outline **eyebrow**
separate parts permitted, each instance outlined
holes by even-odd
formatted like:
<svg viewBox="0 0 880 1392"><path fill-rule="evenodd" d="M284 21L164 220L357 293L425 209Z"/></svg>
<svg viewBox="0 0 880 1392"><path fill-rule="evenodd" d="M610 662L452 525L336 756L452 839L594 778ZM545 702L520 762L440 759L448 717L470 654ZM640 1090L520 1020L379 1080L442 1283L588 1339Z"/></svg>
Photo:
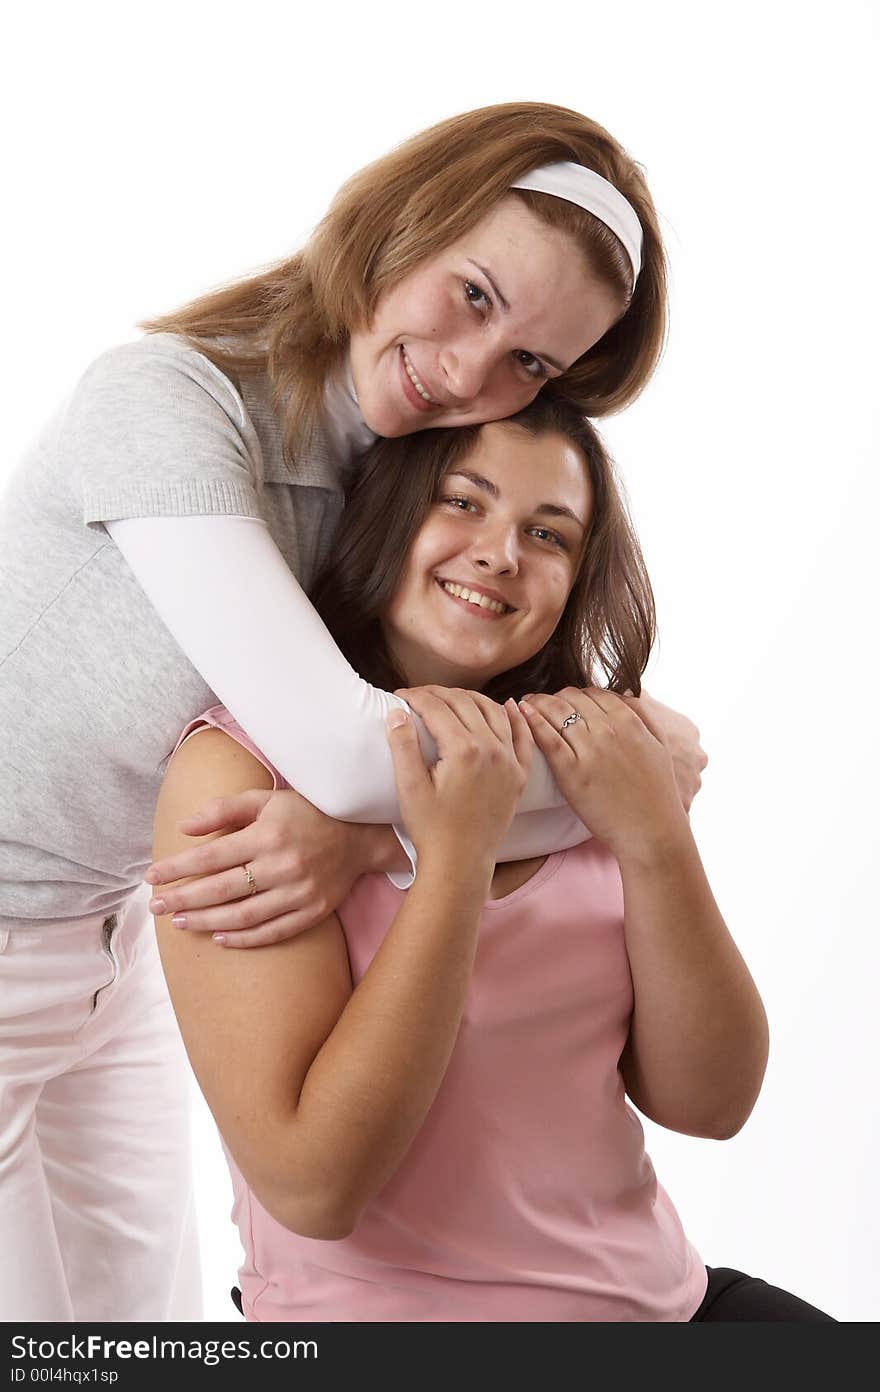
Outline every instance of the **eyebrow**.
<svg viewBox="0 0 880 1392"><path fill-rule="evenodd" d="M510 306L492 274L486 267L472 259L468 258L469 263L482 273L488 282L496 297L504 313L510 313ZM562 374L567 370L564 366L545 353L534 354Z"/></svg>
<svg viewBox="0 0 880 1392"><path fill-rule="evenodd" d="M470 481L473 485L497 499L500 495L500 489L489 479L472 471L462 468L458 468L448 471L445 478L460 477ZM586 531L586 526L569 507L547 502L534 509L535 515L567 518L575 522L582 530Z"/></svg>

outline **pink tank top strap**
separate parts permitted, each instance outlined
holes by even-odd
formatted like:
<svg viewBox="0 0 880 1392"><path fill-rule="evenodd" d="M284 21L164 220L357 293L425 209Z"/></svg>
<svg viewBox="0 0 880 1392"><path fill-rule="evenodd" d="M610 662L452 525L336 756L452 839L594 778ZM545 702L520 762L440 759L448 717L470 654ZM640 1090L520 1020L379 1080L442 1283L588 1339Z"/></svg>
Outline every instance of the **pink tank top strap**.
<svg viewBox="0 0 880 1392"><path fill-rule="evenodd" d="M175 746L174 752L192 735L204 728L216 728L227 734L255 757L272 775L274 789L285 789L290 786L281 774L254 743L223 705L216 705L191 721L182 732Z"/></svg>

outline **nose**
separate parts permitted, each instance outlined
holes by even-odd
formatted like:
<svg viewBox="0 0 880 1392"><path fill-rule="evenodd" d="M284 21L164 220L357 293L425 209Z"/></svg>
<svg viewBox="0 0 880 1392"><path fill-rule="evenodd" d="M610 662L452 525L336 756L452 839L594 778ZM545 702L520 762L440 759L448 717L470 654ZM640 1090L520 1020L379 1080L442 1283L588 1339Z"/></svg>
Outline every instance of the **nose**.
<svg viewBox="0 0 880 1392"><path fill-rule="evenodd" d="M480 530L480 535L471 550L471 560L476 569L482 573L512 576L518 574L519 564L519 551L518 530L515 524L506 522L501 519L496 520L486 519Z"/></svg>
<svg viewBox="0 0 880 1392"><path fill-rule="evenodd" d="M481 340L475 335L468 335L448 345L439 355L439 364L449 391L461 403L473 402L482 392L494 367L495 351L492 344Z"/></svg>

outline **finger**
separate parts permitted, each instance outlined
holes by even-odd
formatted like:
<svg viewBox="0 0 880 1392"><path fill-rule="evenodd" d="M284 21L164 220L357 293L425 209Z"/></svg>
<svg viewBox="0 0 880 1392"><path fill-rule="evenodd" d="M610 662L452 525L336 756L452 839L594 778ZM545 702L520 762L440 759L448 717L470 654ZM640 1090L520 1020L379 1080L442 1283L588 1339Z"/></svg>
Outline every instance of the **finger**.
<svg viewBox="0 0 880 1392"><path fill-rule="evenodd" d="M632 696L623 696L619 698L641 721L646 728L660 744L665 744L663 732L661 725L651 714L648 708L641 702L641 698Z"/></svg>
<svg viewBox="0 0 880 1392"><path fill-rule="evenodd" d="M243 949L270 945L288 940L324 921L328 915L310 910L303 910L298 912L285 914L256 928L235 932L214 934L211 940L226 949Z"/></svg>
<svg viewBox="0 0 880 1392"><path fill-rule="evenodd" d="M224 905L251 895L251 886L242 864L232 869L216 875L199 877L181 885L172 886L158 885L149 904L150 911L157 915L163 915ZM250 867L260 889L267 890L275 886L264 882L252 863Z"/></svg>
<svg viewBox="0 0 880 1392"><path fill-rule="evenodd" d="M557 727L536 704L521 702L520 709L527 720L532 736L552 767L556 764L566 766L577 758L576 752L560 732ZM557 699L544 697L545 703Z"/></svg>
<svg viewBox="0 0 880 1392"><path fill-rule="evenodd" d="M623 713L624 718L628 718L629 712L623 712L622 704L614 705L619 700L614 694L595 687L583 689L569 686L557 693L558 697L567 703L575 713L580 715L588 727L601 723L613 727L614 715Z"/></svg>
<svg viewBox="0 0 880 1392"><path fill-rule="evenodd" d="M217 797L209 800L204 806L180 823L181 829L191 828L189 834L198 835L229 828L239 830L248 826L256 819L272 795L272 790L254 789L239 794Z"/></svg>
<svg viewBox="0 0 880 1392"><path fill-rule="evenodd" d="M401 800L405 801L408 796L418 796L430 782L430 777L419 744L414 722L405 712L398 708L390 712L386 720L386 729L397 787Z"/></svg>
<svg viewBox="0 0 880 1392"><path fill-rule="evenodd" d="M474 698L480 710L490 727L499 739L509 745L513 742L512 728L506 703L500 704L482 693L473 693ZM514 709L517 703L512 702Z"/></svg>
<svg viewBox="0 0 880 1392"><path fill-rule="evenodd" d="M437 694L449 704L467 729L478 736L484 733L486 727L503 743L510 746L512 738L510 724L503 707L484 694L467 690L452 688L438 688Z"/></svg>
<svg viewBox="0 0 880 1392"><path fill-rule="evenodd" d="M508 716L514 751L518 762L523 769L528 770L534 753L535 743L526 718L513 699L509 698L504 708Z"/></svg>
<svg viewBox="0 0 880 1392"><path fill-rule="evenodd" d="M226 932L234 933L255 928L275 919L283 914L307 910L311 904L317 906L314 894L302 893L301 899L297 898L295 890L288 888L259 893L227 905L172 914L172 926L191 932L203 933Z"/></svg>
<svg viewBox="0 0 880 1392"><path fill-rule="evenodd" d="M228 870L248 862L258 851L259 845L251 826L246 829L188 849L157 861L150 866L144 880L153 885L165 885L182 878L209 875Z"/></svg>
<svg viewBox="0 0 880 1392"><path fill-rule="evenodd" d="M558 733L563 734L563 722L575 713L580 715L585 729L589 728L590 720L595 718L594 711L589 702L581 698L580 705L581 709L577 709L571 700L562 694L537 693L526 704L535 710L539 711ZM566 731L573 727L569 726Z"/></svg>
<svg viewBox="0 0 880 1392"><path fill-rule="evenodd" d="M421 717L438 746L440 756L453 745L460 743L463 736L472 733L469 725L462 719L461 715L449 701L449 689L440 687L421 687L408 692L408 701L414 711ZM473 707L469 716L470 723L474 721Z"/></svg>
<svg viewBox="0 0 880 1392"><path fill-rule="evenodd" d="M587 700L608 716L612 717L624 709L624 703L616 693L594 686L586 688L567 687L562 689L558 694L566 699L571 699L573 703L575 699Z"/></svg>

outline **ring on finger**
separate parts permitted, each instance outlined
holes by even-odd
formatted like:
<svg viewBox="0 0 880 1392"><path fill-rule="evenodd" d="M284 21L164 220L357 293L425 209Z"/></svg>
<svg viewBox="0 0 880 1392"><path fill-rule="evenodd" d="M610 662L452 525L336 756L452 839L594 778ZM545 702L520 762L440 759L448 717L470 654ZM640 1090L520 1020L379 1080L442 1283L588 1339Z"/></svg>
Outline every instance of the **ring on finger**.
<svg viewBox="0 0 880 1392"><path fill-rule="evenodd" d="M249 887L247 897L249 897L257 893L257 886L255 878L250 868L246 863L240 868L242 868L247 879L248 885Z"/></svg>
<svg viewBox="0 0 880 1392"><path fill-rule="evenodd" d="M563 721L560 727L560 731L563 731L567 728L582 720L583 718L579 713L572 711Z"/></svg>

